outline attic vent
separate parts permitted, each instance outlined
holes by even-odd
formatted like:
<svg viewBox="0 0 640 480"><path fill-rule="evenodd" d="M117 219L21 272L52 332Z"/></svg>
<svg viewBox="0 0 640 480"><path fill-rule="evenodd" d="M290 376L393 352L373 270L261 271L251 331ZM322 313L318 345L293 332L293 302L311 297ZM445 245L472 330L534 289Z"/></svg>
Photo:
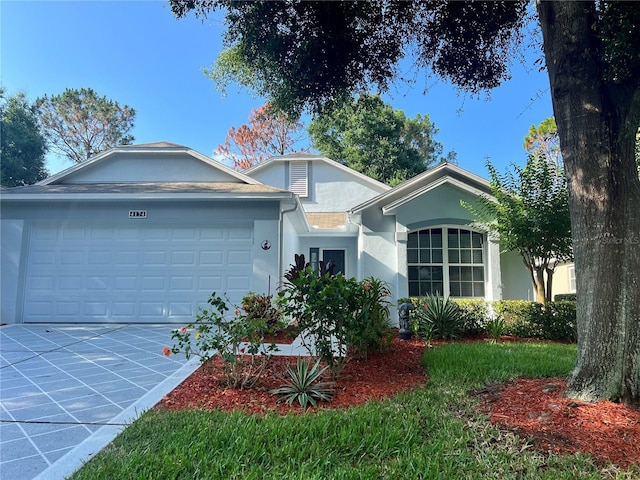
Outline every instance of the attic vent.
<svg viewBox="0 0 640 480"><path fill-rule="evenodd" d="M290 161L290 167L289 190L301 197L308 197L308 161Z"/></svg>

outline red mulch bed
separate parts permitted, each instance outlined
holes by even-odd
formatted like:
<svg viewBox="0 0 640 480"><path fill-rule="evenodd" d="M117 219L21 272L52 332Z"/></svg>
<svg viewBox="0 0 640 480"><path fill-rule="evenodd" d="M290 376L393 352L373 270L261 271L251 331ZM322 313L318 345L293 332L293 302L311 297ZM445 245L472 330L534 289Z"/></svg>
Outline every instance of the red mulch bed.
<svg viewBox="0 0 640 480"><path fill-rule="evenodd" d="M535 449L542 452L565 453L581 452L599 458L602 464L607 460L626 469L634 463L640 465L640 411L607 401L592 403L579 402L562 396L567 385L564 379L556 378L519 378L513 382L489 387L480 392L482 400L482 410L490 416L490 421L517 433L523 437L531 438Z"/></svg>
<svg viewBox="0 0 640 480"><path fill-rule="evenodd" d="M321 402L316 409L339 409L394 395L402 390L408 390L426 382L425 372L419 364L424 348L424 342L418 340L404 341L395 337L388 352L370 354L368 360L356 359L349 361L342 371L334 389L334 395L331 402ZM253 388L249 390L239 390L222 386L215 375L207 372L206 365L200 368L175 389L161 400L160 405L166 408L175 410L192 408L219 409L227 411L240 410L254 414L263 414L269 411L281 414L304 412L297 403L291 406L283 402L278 402L278 397L270 394L270 390L282 386L286 364L295 364L296 357L274 356L269 365Z"/></svg>
<svg viewBox="0 0 640 480"><path fill-rule="evenodd" d="M607 460L623 468L640 463L640 412L608 401L589 404L574 401L562 396L566 385L563 379L518 379L507 384L495 385L473 393L481 399L481 411L489 415L491 422L532 440L534 447L540 452L567 453L580 451L594 456L603 463ZM370 354L368 361L354 359L346 365L336 386L333 401L321 404L315 409L339 409L394 395L426 382L425 373L419 365L425 346L418 340L405 341L395 337L388 352ZM201 367L180 385L161 400L158 407L174 410L197 408L205 409L240 410L253 414L262 414L269 412L298 414L304 412L298 405L288 406L269 393L270 389L283 385L284 364L295 363L294 357L273 357L273 361L252 390L237 390L221 386L217 377ZM278 343L289 343L280 336Z"/></svg>

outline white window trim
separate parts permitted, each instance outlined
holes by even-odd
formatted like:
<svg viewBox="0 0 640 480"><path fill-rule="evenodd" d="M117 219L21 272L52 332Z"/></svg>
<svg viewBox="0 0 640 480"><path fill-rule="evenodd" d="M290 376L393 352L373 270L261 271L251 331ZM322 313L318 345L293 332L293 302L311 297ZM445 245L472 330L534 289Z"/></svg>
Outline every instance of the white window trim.
<svg viewBox="0 0 640 480"><path fill-rule="evenodd" d="M407 235L424 230L442 229L443 243L443 261L442 266L443 272L443 297L450 297L449 259L448 250L448 230L450 228L478 233L483 235L482 253L483 255L483 264L482 262L484 277L484 295L480 297L451 297L461 299L488 298L488 279L490 274L488 264L488 245L489 243L486 232L463 225L448 224L446 225L437 225L427 226L412 230L407 232ZM410 264L408 261L408 253L407 251L406 271L407 293L409 293L409 284L408 271ZM478 264L468 264L472 267ZM453 265L460 265L459 262ZM406 248L408 252L408 244ZM413 262L411 266L415 265Z"/></svg>
<svg viewBox="0 0 640 480"><path fill-rule="evenodd" d="M575 270L575 266L573 265L568 267L568 284L569 292L572 293L576 293L576 283Z"/></svg>

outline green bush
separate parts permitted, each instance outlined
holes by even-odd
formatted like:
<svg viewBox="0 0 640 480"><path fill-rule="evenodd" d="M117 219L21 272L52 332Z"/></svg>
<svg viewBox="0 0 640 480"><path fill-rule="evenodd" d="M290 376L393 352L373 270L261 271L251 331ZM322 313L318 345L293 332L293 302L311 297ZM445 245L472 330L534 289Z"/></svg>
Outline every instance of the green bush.
<svg viewBox="0 0 640 480"><path fill-rule="evenodd" d="M489 305L485 300L479 299L451 299L460 309L462 317L462 335L471 335L484 333L486 330L486 326L489 316Z"/></svg>
<svg viewBox="0 0 640 480"><path fill-rule="evenodd" d="M352 278L347 278L340 274L333 275L330 267L315 270L304 262L304 255L296 255L296 264L285 276L287 280L278 293L278 304L284 316L297 321L307 349L312 356L316 356L328 365L335 378L339 376L340 372L347 360L347 353L355 351L364 356L373 349L382 347L392 341L388 327L390 314L388 298L389 294L388 286L382 281L372 278L359 282Z"/></svg>
<svg viewBox="0 0 640 480"><path fill-rule="evenodd" d="M559 294L555 295L554 300L556 302L567 301L571 301L575 302L576 300L576 294L574 293L568 293L566 294Z"/></svg>
<svg viewBox="0 0 640 480"><path fill-rule="evenodd" d="M526 333L529 315L529 309L531 302L523 300L499 300L492 303L494 312L504 320L506 327L506 333L521 336L530 336L521 334Z"/></svg>
<svg viewBox="0 0 640 480"><path fill-rule="evenodd" d="M382 351L390 345L393 335L390 329L390 303L388 299L390 294L388 285L381 280L370 277L360 282L360 288L357 292L358 300L358 308L351 323L347 325L348 346L359 356L366 358L371 351Z"/></svg>
<svg viewBox="0 0 640 480"><path fill-rule="evenodd" d="M305 347L311 356L316 356L328 365L336 379L347 360L348 341L350 336L348 329L358 308L357 296L358 284L354 279L347 279L342 274L332 275L328 272L322 275L311 267L306 267L301 270L297 270L283 286L278 295L278 304L285 317L296 320L300 329Z"/></svg>
<svg viewBox="0 0 640 480"><path fill-rule="evenodd" d="M532 302L530 309L530 314L529 321L536 333L536 337L548 340L567 342L573 343L577 341L576 310L576 302L568 301L557 301L544 304Z"/></svg>

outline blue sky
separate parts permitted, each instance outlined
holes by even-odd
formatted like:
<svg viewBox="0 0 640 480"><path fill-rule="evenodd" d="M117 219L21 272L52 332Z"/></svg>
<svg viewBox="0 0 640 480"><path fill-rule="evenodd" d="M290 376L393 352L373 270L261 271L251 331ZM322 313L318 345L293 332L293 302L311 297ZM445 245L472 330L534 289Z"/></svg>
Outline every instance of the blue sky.
<svg viewBox="0 0 640 480"><path fill-rule="evenodd" d="M223 142L228 128L246 123L250 110L263 104L265 99L252 97L250 92L231 86L224 97L201 71L212 64L222 47L223 26L219 17L202 21L192 16L176 21L165 1L58 1L0 0L0 82L10 95L23 90L31 101L42 95L60 94L67 88L91 87L100 95L135 108L137 112L133 133L136 143L167 141L188 146L208 156ZM491 93L491 100L466 98L452 87L435 78L418 79L415 85L398 84L383 98L409 117L428 114L439 129L436 139L443 144L445 151L456 150L459 166L486 177L486 156L503 172L510 163L524 164L526 156L522 143L530 125L537 124L552 114L547 74L538 70L530 60L528 65L514 64L512 79ZM47 165L51 174L72 166L70 161L49 154ZM529 52L529 60L538 56L539 52Z"/></svg>

